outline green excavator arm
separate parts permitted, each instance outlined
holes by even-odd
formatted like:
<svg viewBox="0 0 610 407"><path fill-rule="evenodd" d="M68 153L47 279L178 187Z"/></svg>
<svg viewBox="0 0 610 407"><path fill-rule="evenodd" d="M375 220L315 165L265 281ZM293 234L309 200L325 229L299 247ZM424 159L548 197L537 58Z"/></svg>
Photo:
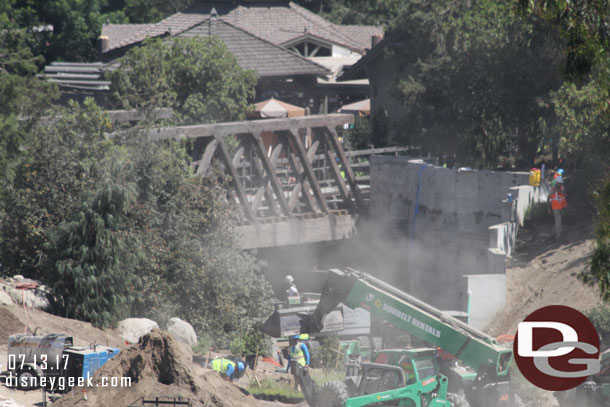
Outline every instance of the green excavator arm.
<svg viewBox="0 0 610 407"><path fill-rule="evenodd" d="M309 333L320 332L324 326L323 322L328 314L334 311L340 302L352 308L362 307L378 317L390 323L413 336L425 341L450 353L477 372L492 365L495 367L495 373L500 377L508 375L509 364L512 358L512 350L503 347L497 343L495 339L480 331L412 296L370 275L350 269L344 272L333 268L329 272L318 306L311 314L303 315L303 329Z"/></svg>

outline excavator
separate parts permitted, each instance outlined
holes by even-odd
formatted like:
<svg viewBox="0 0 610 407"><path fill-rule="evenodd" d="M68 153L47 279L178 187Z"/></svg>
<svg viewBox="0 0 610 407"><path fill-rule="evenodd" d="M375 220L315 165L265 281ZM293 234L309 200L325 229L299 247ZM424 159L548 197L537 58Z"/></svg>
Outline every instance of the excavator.
<svg viewBox="0 0 610 407"><path fill-rule="evenodd" d="M330 325L337 326L337 308L341 303L351 308L363 307L375 316L425 343L427 347L382 350L371 353L371 363L361 363L356 377L348 377L346 382L329 382L320 387L316 386L306 369L298 368L297 378L309 406L316 407L405 406L414 407L516 407L515 397L511 389L509 367L513 355L511 349L504 348L488 335L371 275L349 268L344 271L337 269L330 269L319 302L313 311L301 312L298 316L299 332L313 335L323 331L328 332L325 321L330 320ZM272 315L260 328L264 333L276 337L295 334L295 314L283 316L280 311Z"/></svg>

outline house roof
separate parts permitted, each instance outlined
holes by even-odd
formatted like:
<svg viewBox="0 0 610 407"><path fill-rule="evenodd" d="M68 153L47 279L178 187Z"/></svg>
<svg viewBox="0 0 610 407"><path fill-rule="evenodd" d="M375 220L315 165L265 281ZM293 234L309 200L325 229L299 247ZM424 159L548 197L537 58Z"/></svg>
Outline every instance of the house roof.
<svg viewBox="0 0 610 407"><path fill-rule="evenodd" d="M103 26L102 36L106 36L109 39L108 48L116 48L120 47L121 42L136 35L140 32L146 30L150 24L107 24Z"/></svg>
<svg viewBox="0 0 610 407"><path fill-rule="evenodd" d="M401 36L401 31L395 31L390 34L385 36L377 45L370 50L353 65L344 72L337 80L342 82L343 81L358 79L362 78L362 73L365 67L372 61L381 55L386 46L397 39Z"/></svg>
<svg viewBox="0 0 610 407"><path fill-rule="evenodd" d="M45 66L44 71L40 76L58 84L61 88L66 89L97 91L105 91L109 89L111 82L105 79L104 72L109 69L108 65L99 62L93 63L79 63L53 62L51 65Z"/></svg>
<svg viewBox="0 0 610 407"><path fill-rule="evenodd" d="M175 35L208 20L213 8L218 13L219 19L276 45L280 45L300 37L305 33L309 33L315 36L362 54L370 46L372 35L383 35L381 28L370 26L343 26L332 23L300 6L288 1L264 1L252 3L236 3L213 1L210 2L197 2L182 12L177 13L155 24L134 25L122 31L114 25L104 25L102 29L102 36L109 36L109 45L104 52L108 52L143 41L146 37L153 37L165 34Z"/></svg>
<svg viewBox="0 0 610 407"><path fill-rule="evenodd" d="M259 77L281 77L303 75L325 75L330 73L325 67L293 53L287 50L253 35L220 19L214 24L212 18L204 22L188 29L176 36L183 37L208 36L215 35L222 39L231 53L235 55L242 68L255 70Z"/></svg>

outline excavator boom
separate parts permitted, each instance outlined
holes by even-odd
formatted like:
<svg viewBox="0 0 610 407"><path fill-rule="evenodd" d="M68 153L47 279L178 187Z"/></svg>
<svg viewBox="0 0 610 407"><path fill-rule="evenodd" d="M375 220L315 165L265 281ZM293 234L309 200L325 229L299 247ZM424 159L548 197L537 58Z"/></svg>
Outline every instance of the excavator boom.
<svg viewBox="0 0 610 407"><path fill-rule="evenodd" d="M462 322L418 299L368 274L351 269L345 271L330 269L319 303L313 312L301 312L298 316L301 333L315 334L327 330L326 318L336 314L337 306L342 303L352 308L362 307L378 317L390 323L413 336L425 341L450 353L477 372L483 369L490 370L492 365L498 377L507 376L509 364L512 358L512 351L501 346L490 336ZM264 332L277 337L281 330L276 326L281 319L276 315L266 322ZM335 322L337 318L327 318Z"/></svg>

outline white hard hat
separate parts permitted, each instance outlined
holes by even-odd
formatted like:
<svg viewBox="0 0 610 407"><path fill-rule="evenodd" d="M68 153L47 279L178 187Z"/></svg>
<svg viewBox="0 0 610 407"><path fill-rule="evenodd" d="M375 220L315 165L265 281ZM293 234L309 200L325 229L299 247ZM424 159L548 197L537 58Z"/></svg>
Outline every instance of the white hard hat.
<svg viewBox="0 0 610 407"><path fill-rule="evenodd" d="M291 275L287 275L285 279L287 281L285 282L292 283L294 281L293 277Z"/></svg>
<svg viewBox="0 0 610 407"><path fill-rule="evenodd" d="M558 183L563 184L564 182L563 177L561 176L557 176L556 181Z"/></svg>

